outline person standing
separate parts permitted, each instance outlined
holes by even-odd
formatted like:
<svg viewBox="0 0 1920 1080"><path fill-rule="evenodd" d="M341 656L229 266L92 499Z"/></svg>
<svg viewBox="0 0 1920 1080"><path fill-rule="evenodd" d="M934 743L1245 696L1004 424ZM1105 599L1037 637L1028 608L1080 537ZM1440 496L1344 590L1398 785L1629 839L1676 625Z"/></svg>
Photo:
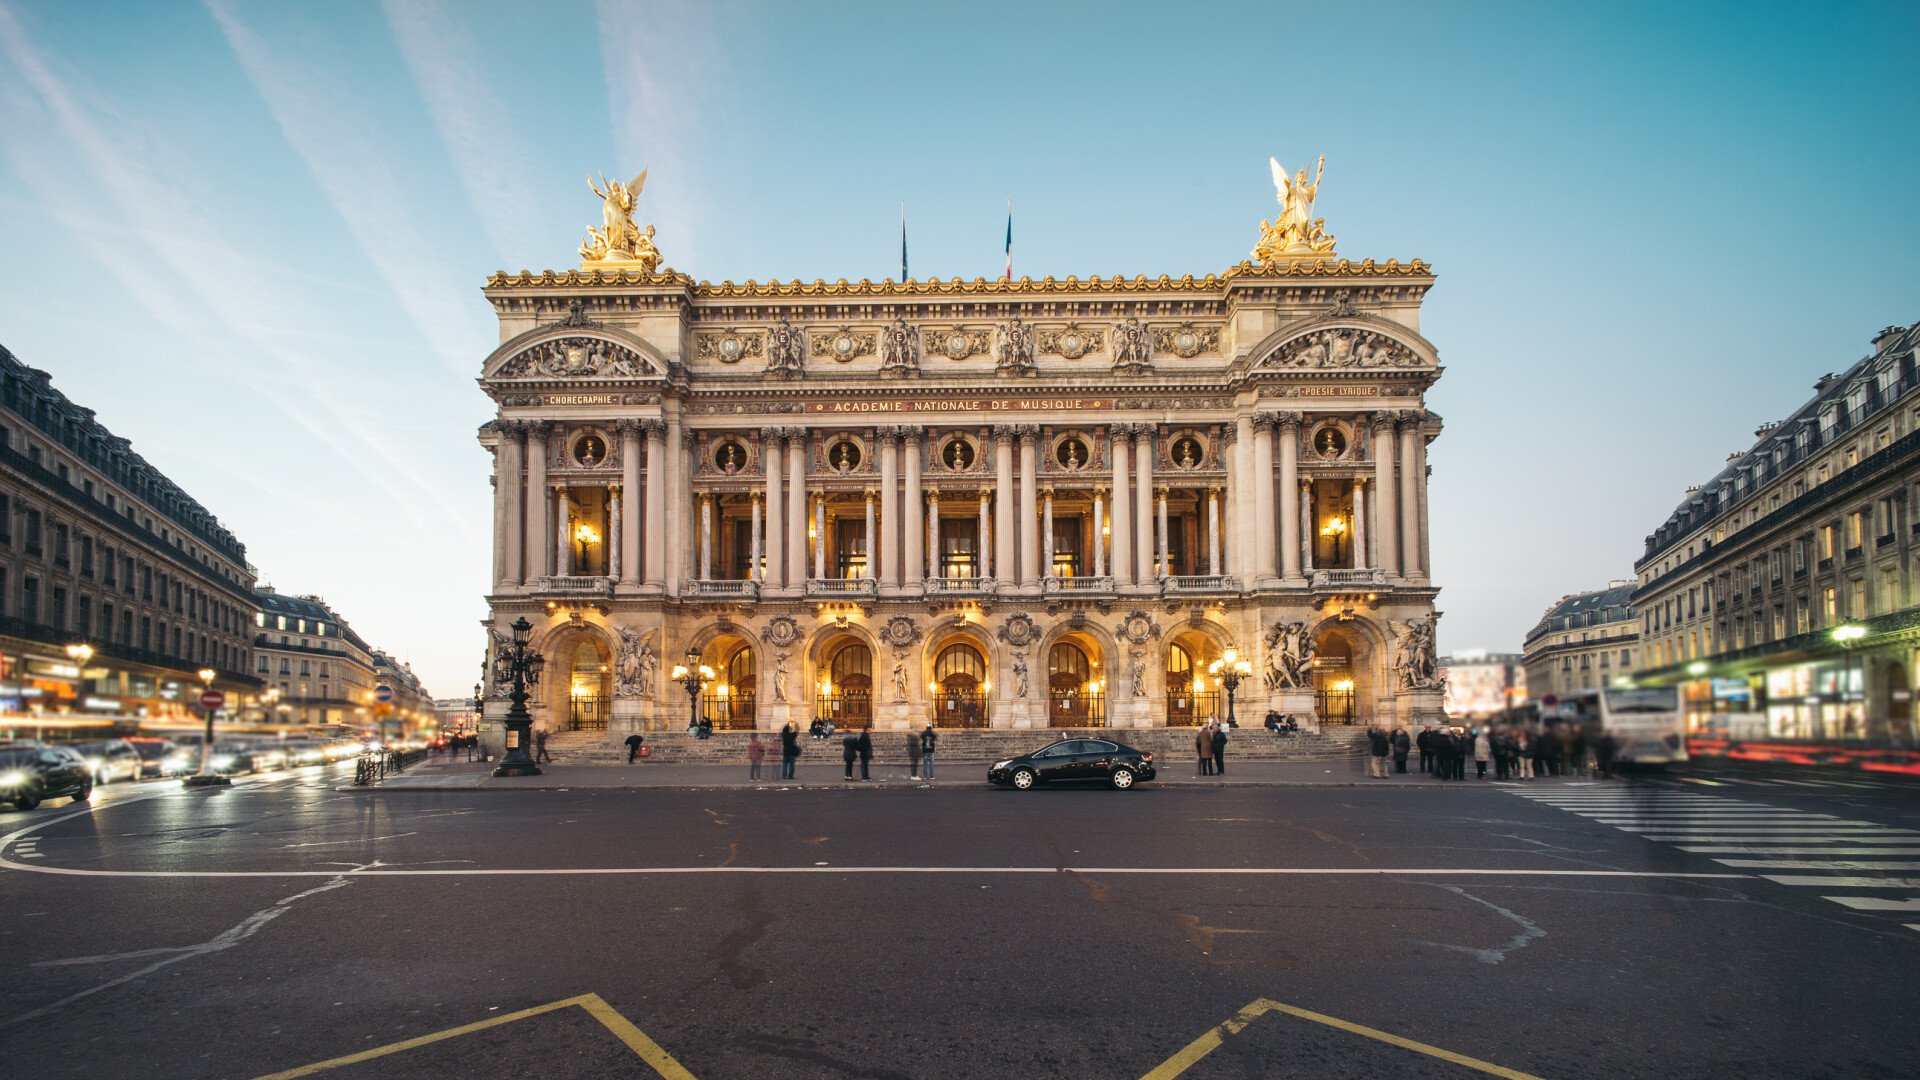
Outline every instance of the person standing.
<svg viewBox="0 0 1920 1080"><path fill-rule="evenodd" d="M1366 734L1369 743L1368 778L1386 778L1386 760L1391 746L1386 732L1376 725L1368 727Z"/></svg>
<svg viewBox="0 0 1920 1080"><path fill-rule="evenodd" d="M551 763L552 760L547 749L548 732L543 728L535 732L536 758L536 763L543 762Z"/></svg>
<svg viewBox="0 0 1920 1080"><path fill-rule="evenodd" d="M1509 736L1505 732L1497 731L1492 735L1492 745L1496 779L1503 781L1509 779L1510 771L1511 743Z"/></svg>
<svg viewBox="0 0 1920 1080"><path fill-rule="evenodd" d="M1211 739L1211 753L1215 775L1225 775L1224 756L1228 740L1227 728L1222 724L1215 724Z"/></svg>
<svg viewBox="0 0 1920 1080"><path fill-rule="evenodd" d="M1196 734L1195 745L1198 762L1199 776L1212 775L1211 723L1201 725Z"/></svg>
<svg viewBox="0 0 1920 1080"><path fill-rule="evenodd" d="M1514 750L1519 779L1525 780L1533 778L1533 750L1530 737L1525 728L1516 729L1513 739Z"/></svg>
<svg viewBox="0 0 1920 1080"><path fill-rule="evenodd" d="M795 774L795 762L800 753L800 748L797 741L797 730L791 721L783 726L781 733L781 744L782 764L781 779L786 780L793 779Z"/></svg>
<svg viewBox="0 0 1920 1080"><path fill-rule="evenodd" d="M870 761L873 754L873 746L870 733L870 725L862 728L856 743L861 773L861 780L866 781L870 780L869 767Z"/></svg>
<svg viewBox="0 0 1920 1080"><path fill-rule="evenodd" d="M761 779L761 767L766 752L756 733L750 736L747 751L749 766L749 781L757 781Z"/></svg>
<svg viewBox="0 0 1920 1080"><path fill-rule="evenodd" d="M1420 771L1430 774L1434 771L1435 754L1434 749L1434 734L1430 724L1424 726L1420 734L1416 737L1415 742L1419 751L1420 761Z"/></svg>
<svg viewBox="0 0 1920 1080"><path fill-rule="evenodd" d="M938 736L933 724L929 722L921 734L922 768L922 778L929 780L934 779L935 756Z"/></svg>
<svg viewBox="0 0 1920 1080"><path fill-rule="evenodd" d="M644 740L638 732L634 732L627 737L625 744L629 751L628 764L634 763Z"/></svg>
<svg viewBox="0 0 1920 1080"><path fill-rule="evenodd" d="M843 779L850 782L853 778L853 764L858 756L857 737L850 731L842 735L843 753L843 759L845 770Z"/></svg>
<svg viewBox="0 0 1920 1080"><path fill-rule="evenodd" d="M1411 747L1411 740L1404 728L1395 729L1392 739L1392 752L1396 774L1404 774L1408 772L1407 763Z"/></svg>
<svg viewBox="0 0 1920 1080"><path fill-rule="evenodd" d="M910 779L918 780L920 775L922 752L920 737L916 733L908 732L906 738Z"/></svg>

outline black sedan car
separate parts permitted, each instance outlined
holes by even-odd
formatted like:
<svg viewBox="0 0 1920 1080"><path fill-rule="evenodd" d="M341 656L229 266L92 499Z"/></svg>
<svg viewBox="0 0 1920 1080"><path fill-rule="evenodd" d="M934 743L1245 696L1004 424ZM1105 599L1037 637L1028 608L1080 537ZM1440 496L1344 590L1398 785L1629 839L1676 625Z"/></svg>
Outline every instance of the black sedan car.
<svg viewBox="0 0 1920 1080"><path fill-rule="evenodd" d="M1154 780L1156 773L1151 754L1109 740L1077 738L1062 740L1028 754L997 762L989 768L988 778L991 783L1026 790L1040 783L1051 783L1088 781L1104 783L1121 790L1131 788L1136 782Z"/></svg>
<svg viewBox="0 0 1920 1080"><path fill-rule="evenodd" d="M76 803L90 799L94 782L92 767L79 754L63 746L0 749L0 801L11 801L21 810L32 810L45 799L70 795Z"/></svg>

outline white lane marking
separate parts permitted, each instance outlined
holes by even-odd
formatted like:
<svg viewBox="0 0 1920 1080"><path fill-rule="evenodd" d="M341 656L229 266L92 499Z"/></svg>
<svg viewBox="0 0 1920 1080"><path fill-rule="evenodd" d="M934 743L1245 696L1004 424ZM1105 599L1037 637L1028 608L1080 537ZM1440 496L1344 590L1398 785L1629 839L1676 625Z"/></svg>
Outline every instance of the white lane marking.
<svg viewBox="0 0 1920 1080"><path fill-rule="evenodd" d="M1644 837L1649 840L1678 843L1805 843L1901 845L1920 845L1920 837L1879 835L1875 834L1815 834L1767 835L1682 834Z"/></svg>
<svg viewBox="0 0 1920 1080"><path fill-rule="evenodd" d="M1920 912L1920 898L1894 900L1876 897L1827 896L1822 898L1835 902L1856 910L1881 911L1911 911Z"/></svg>
<svg viewBox="0 0 1920 1080"><path fill-rule="evenodd" d="M1821 875L1787 875L1761 874L1761 878L1783 885L1800 887L1805 886L1828 888L1889 888L1907 890L1920 889L1920 879L1910 878L1887 878Z"/></svg>
<svg viewBox="0 0 1920 1080"><path fill-rule="evenodd" d="M1886 861L1834 860L1766 860L1714 859L1713 861L1730 867L1760 869L1821 869L1855 871L1868 870L1920 870L1920 861Z"/></svg>
<svg viewBox="0 0 1920 1080"><path fill-rule="evenodd" d="M1893 835L1916 835L1914 830L1888 828L1883 826L1861 825L1760 825L1706 824L1691 828L1685 825L1668 823L1647 825L1621 829L1628 832L1643 833L1707 832L1721 834L1764 835L1822 834L1840 836Z"/></svg>
<svg viewBox="0 0 1920 1080"><path fill-rule="evenodd" d="M358 879L381 877L458 876L681 875L718 874L1029 874L1190 875L1538 876L1671 879L1750 879L1748 874L1545 869L1289 868L978 866L793 866L540 868L402 869L375 867L345 871L125 871L82 869L12 863L0 857L0 866L40 873L87 877L176 879L185 878L263 878L344 877Z"/></svg>
<svg viewBox="0 0 1920 1080"><path fill-rule="evenodd" d="M135 980L169 965L197 956L230 948L246 940L269 922L283 913L297 900L349 884L346 875L335 873L335 880L282 899L274 905L251 914L239 923L206 942L187 947L173 955L130 973L88 988L37 1009L0 1021L0 1027L10 1026L54 1012L72 1003L103 991ZM104 962L116 958L111 956L79 958L75 962Z"/></svg>
<svg viewBox="0 0 1920 1080"><path fill-rule="evenodd" d="M333 841L297 843L283 845L283 849L304 848L322 846L334 846L358 843L371 843L376 841L417 835L417 832L407 832L400 834L391 834L382 836Z"/></svg>
<svg viewBox="0 0 1920 1080"><path fill-rule="evenodd" d="M1682 846L1680 850L1693 853L1721 854L1800 855L1807 854L1838 855L1911 856L1917 854L1915 850L1907 848L1865 847L1777 846L1708 845L1704 846Z"/></svg>

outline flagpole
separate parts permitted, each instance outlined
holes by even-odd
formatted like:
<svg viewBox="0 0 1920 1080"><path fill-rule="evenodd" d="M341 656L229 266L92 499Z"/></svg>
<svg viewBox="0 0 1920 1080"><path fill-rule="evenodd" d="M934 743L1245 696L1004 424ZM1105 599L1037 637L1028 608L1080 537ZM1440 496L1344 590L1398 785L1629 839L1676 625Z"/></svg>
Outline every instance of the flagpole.
<svg viewBox="0 0 1920 1080"><path fill-rule="evenodd" d="M1010 283L1011 279L1011 202L1010 197L1007 201L1007 208L1006 257L1005 280Z"/></svg>
<svg viewBox="0 0 1920 1080"><path fill-rule="evenodd" d="M908 279L908 257L907 236L904 205L904 200L901 200L901 272L900 279L903 286Z"/></svg>

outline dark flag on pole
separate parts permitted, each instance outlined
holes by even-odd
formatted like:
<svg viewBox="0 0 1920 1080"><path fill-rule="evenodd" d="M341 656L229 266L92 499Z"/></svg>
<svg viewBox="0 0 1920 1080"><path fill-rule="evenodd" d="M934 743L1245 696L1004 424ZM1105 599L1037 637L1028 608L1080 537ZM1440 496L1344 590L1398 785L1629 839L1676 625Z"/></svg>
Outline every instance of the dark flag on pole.
<svg viewBox="0 0 1920 1080"><path fill-rule="evenodd" d="M1005 248L1006 263L1005 274L1005 280L1011 282L1011 211L1009 198Z"/></svg>
<svg viewBox="0 0 1920 1080"><path fill-rule="evenodd" d="M902 283L908 281L908 256L907 235L904 210L904 201L901 202L901 270L900 279Z"/></svg>

